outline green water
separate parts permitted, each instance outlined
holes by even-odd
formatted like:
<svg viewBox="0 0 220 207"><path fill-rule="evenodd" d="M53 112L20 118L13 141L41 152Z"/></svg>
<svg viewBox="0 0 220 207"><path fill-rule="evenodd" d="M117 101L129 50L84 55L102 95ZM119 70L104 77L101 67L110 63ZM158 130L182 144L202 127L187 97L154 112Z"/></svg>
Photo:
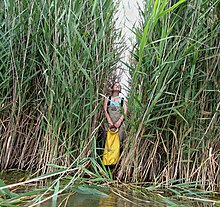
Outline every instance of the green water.
<svg viewBox="0 0 220 207"><path fill-rule="evenodd" d="M176 207L180 206L189 207L210 207L214 205L210 203L191 202L186 200L185 202L166 200L166 201L161 198L149 197L139 198L141 197L131 193L129 195L122 197L121 195L119 196L109 192L109 196L106 198L100 198L99 196L89 195L85 195L79 194L62 196L62 197L58 199L58 205L56 206L77 207L136 207L134 206L143 207L165 207L169 206ZM52 206L52 201L50 200L40 205L40 207L45 207Z"/></svg>
<svg viewBox="0 0 220 207"><path fill-rule="evenodd" d="M17 183L18 182L23 180L27 178L28 176L27 172L20 171L14 170L11 170L7 171L0 171L0 179L3 180L6 185L9 184Z"/></svg>
<svg viewBox="0 0 220 207"><path fill-rule="evenodd" d="M65 207L131 207L136 206L145 207L163 207L170 206L175 207L179 206L190 207L203 207L220 206L220 205L214 204L210 202L203 202L205 201L198 202L187 200L182 201L168 197L163 196L156 193L154 195L153 193L149 194L138 191L130 190L127 188L114 188L111 190L102 190L103 193L108 195L106 196L76 193L70 193L64 194L58 197L57 204L56 206ZM27 177L27 173L12 171L10 172L0 172L0 178L7 184L15 183L24 178ZM40 207L48 207L53 206L53 201L54 200L50 199L36 206ZM28 203L21 206L29 206L32 204ZM47 197L43 197L40 201L41 201Z"/></svg>

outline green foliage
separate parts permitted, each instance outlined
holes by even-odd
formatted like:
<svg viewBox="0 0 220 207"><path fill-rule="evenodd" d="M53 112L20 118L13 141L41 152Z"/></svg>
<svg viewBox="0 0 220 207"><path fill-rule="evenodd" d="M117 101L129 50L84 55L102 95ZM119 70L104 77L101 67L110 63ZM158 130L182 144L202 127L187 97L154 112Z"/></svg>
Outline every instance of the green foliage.
<svg viewBox="0 0 220 207"><path fill-rule="evenodd" d="M220 85L219 55L219 24L218 11L219 1L145 1L145 8L142 12L144 20L142 28L136 28L137 46L133 55L135 64L130 66L131 82L130 97L128 101L130 130L128 134L130 143L126 145L119 173L119 178L137 181L150 180L157 183L164 182L169 185L168 180L184 179L182 182L189 181L203 182L199 187L210 189L215 189L219 182L220 169L218 165L219 161L219 112L220 108L219 89ZM210 179L210 185L205 181Z"/></svg>
<svg viewBox="0 0 220 207"><path fill-rule="evenodd" d="M84 0L68 1L7 1L1 2L0 17L0 114L1 124L0 128L2 141L0 145L0 168L5 169L15 167L22 169L39 169L44 167L42 171L45 172L53 170L53 166L45 165L48 163L66 167L78 157L85 157L94 152L92 142L97 136L97 130L94 131L98 124L99 119L101 119L100 110L102 103L103 85L107 78L114 68L119 50L114 48L114 41L118 35L114 28L113 15L116 7L111 0L99 1Z"/></svg>
<svg viewBox="0 0 220 207"><path fill-rule="evenodd" d="M5 197L6 196L11 198L12 197L18 194L12 193L11 190L10 192L8 188L3 188L5 189L0 189L0 196ZM6 186L2 180L0 178L0 187L5 187Z"/></svg>
<svg viewBox="0 0 220 207"><path fill-rule="evenodd" d="M76 166L70 166L66 169L61 169L56 165L51 165L51 167L60 169L31 179L21 182L5 185L0 179L0 206L9 206L16 205L20 206L23 205L34 206L46 201L50 199L52 206L57 206L60 194L69 193L69 194L76 193L97 196L106 198L108 195L102 191L110 190L109 188L104 186L100 186L100 182L101 183L109 181L108 172L105 171L98 163L93 160L96 160L92 158L90 159L85 159ZM48 185L45 187L41 187L38 189L34 189L32 183L38 184L41 180ZM93 164L90 171L87 166L90 160ZM12 193L9 189L14 188L17 193ZM27 193L22 186L29 187ZM99 170L99 173L93 173L96 171L93 167ZM85 177L82 175L86 175Z"/></svg>
<svg viewBox="0 0 220 207"><path fill-rule="evenodd" d="M92 195L96 195L106 198L104 197L108 197L108 196L107 194L100 191L93 187L87 186L78 186L78 187L71 189L74 191L80 194Z"/></svg>
<svg viewBox="0 0 220 207"><path fill-rule="evenodd" d="M119 32L115 30L113 18L116 8L112 0L100 1L83 0L67 1L14 1L6 0L1 2L0 13L0 120L1 141L0 146L0 168L38 169L45 174L40 179L72 172L79 178L82 174L87 176L94 182L104 182L113 179L111 171L104 167L97 155L96 143L102 116L101 110L103 95L103 86L109 75L113 72L121 51L122 47L115 48L115 40L119 37ZM219 185L220 178L219 157L219 112L220 108L219 89L220 74L219 65L219 0L207 1L177 1L145 0L145 7L142 12L144 21L141 28L136 28L134 32L137 38L137 46L134 50L133 54L134 61L129 65L131 76L131 88L128 103L129 114L127 121L129 128L126 141L117 175L119 180L128 181L151 181L171 189L176 192L170 181L182 183L194 183L194 187L212 190ZM53 202L55 207L57 200L57 195L62 186L57 180L48 191L53 189L54 195ZM1 193L10 197L9 193L4 186Z"/></svg>

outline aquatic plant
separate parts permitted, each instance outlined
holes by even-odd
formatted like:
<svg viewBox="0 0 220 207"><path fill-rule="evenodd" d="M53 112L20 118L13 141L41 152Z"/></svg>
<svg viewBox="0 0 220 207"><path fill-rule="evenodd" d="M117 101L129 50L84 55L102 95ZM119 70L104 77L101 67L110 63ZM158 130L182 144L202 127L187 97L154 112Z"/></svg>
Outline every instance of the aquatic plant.
<svg viewBox="0 0 220 207"><path fill-rule="evenodd" d="M101 183L110 183L114 176L101 162L102 144L98 144L103 119L102 106L105 83L113 73L123 46L117 42L120 37L120 31L115 30L113 18L116 8L111 0L99 1L84 0L80 1L12 1L6 0L1 2L0 13L0 107L1 134L0 149L0 169L14 168L38 172L36 178L6 186L1 182L1 195L0 204L4 205L11 199L26 196L11 194L8 188L52 178L54 182L41 192L46 196L48 192L53 192L53 205L56 206L57 195L63 192L73 184L80 182ZM218 11L219 1L169 1L145 1L142 28L136 28L137 44L132 54L133 60L129 66L131 75L128 103L129 112L126 121L128 127L126 141L122 151L120 163L116 167L114 174L118 181L140 183L147 190L165 190L178 194L194 193L193 188L199 188L212 191L219 187L220 180L219 121L219 109L220 105L219 92L219 16ZM66 179L65 186L60 182ZM43 197L38 197L37 204Z"/></svg>
<svg viewBox="0 0 220 207"><path fill-rule="evenodd" d="M0 152L0 169L16 168L26 170L40 170L42 174L53 170L48 164L56 164L60 166L68 166L74 161L90 156L96 157L96 141L102 118L101 109L106 79L113 73L121 47L117 46L115 40L120 33L114 29L114 22L113 18L115 7L112 0L100 1L79 0L73 1L11 1L1 1L0 16L0 62L0 84L0 118L1 122L0 129L1 133Z"/></svg>
<svg viewBox="0 0 220 207"><path fill-rule="evenodd" d="M130 67L131 81L130 97L128 106L130 113L128 117L129 126L128 137L121 159L118 175L120 180L131 181L150 181L156 184L164 184L160 187L171 187L173 182L180 183L195 182L193 187L211 190L216 189L220 182L220 153L219 149L220 137L219 122L220 99L219 40L219 1L157 1L145 1L145 7L142 11L143 19L142 27L134 30L137 40L137 45L133 53L133 62Z"/></svg>

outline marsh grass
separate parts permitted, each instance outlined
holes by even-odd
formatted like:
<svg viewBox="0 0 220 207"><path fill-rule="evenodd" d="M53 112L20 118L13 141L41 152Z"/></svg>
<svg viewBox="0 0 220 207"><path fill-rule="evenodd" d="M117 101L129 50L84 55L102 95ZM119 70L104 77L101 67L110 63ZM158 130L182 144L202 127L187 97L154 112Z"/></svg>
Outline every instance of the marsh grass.
<svg viewBox="0 0 220 207"><path fill-rule="evenodd" d="M195 182L193 187L211 190L219 188L220 170L219 165L220 161L219 140L220 136L219 119L220 96L219 91L220 87L219 50L219 15L217 11L219 7L219 1L158 1L145 1L145 8L142 12L144 21L142 28L134 29L137 39L137 46L133 56L134 64L130 66L131 80L131 86L129 102L129 111L128 124L130 128L127 135L128 139L122 157L118 175L120 180L131 181L151 181L157 184L163 183L163 187L172 187L175 180L178 184Z"/></svg>
<svg viewBox="0 0 220 207"><path fill-rule="evenodd" d="M7 1L1 2L0 15L0 62L0 123L0 131L1 135L0 146L0 169L7 169L16 168L22 170L29 170L34 173L25 181L6 185L2 182L0 188L0 206L26 203L32 200L34 206L49 198L53 198L53 206L57 206L57 199L59 194L66 192L66 189L73 189L72 185L90 182L97 183L110 181L112 177L111 172L103 166L98 157L97 140L103 122L102 103L106 80L114 73L116 63L123 47L114 45L120 40L119 31L115 31L113 17L116 5L111 0L101 1L30 1L23 0L21 1ZM32 190L28 193L10 194L13 188L19 189L23 185L27 186L33 183L47 184L47 188ZM55 181L50 183L51 179Z"/></svg>
<svg viewBox="0 0 220 207"><path fill-rule="evenodd" d="M111 171L102 164L101 159L103 140L100 134L103 121L102 105L105 83L113 77L115 67L123 48L116 40L120 39L120 31L115 31L113 18L117 6L111 0L101 1L79 0L71 1L5 1L1 3L0 14L0 119L0 169L15 168L36 171L36 178L6 186L1 182L1 206L27 195L13 195L5 189L51 178L55 181L41 192L45 196L53 197L53 205L57 206L57 196L77 183L111 183L114 177ZM166 190L180 196L184 195L195 196L193 189L204 189L210 192L219 188L220 178L220 153L219 148L220 140L219 111L220 106L219 83L220 79L219 60L219 1L157 1L145 1L145 7L142 12L143 16L143 28L136 28L134 32L137 38L137 44L132 55L133 59L130 65L131 83L128 100L129 113L126 122L128 127L126 140L115 176L119 182L143 183L142 187L150 191ZM35 205L43 201L40 196L35 199ZM60 183L62 179L66 180L65 186Z"/></svg>
<svg viewBox="0 0 220 207"><path fill-rule="evenodd" d="M48 164L56 164L62 166L68 166L77 159L92 155L96 156L95 144L102 118L100 111L104 92L103 90L105 81L111 74L116 63L118 54L121 49L114 46L118 33L114 28L113 16L115 7L112 1L52 1L24 1L5 1L1 2L0 20L1 18L0 33L1 62L0 89L1 93L0 106L1 128L0 157L1 169L15 168L29 170L41 169L45 173L53 170Z"/></svg>

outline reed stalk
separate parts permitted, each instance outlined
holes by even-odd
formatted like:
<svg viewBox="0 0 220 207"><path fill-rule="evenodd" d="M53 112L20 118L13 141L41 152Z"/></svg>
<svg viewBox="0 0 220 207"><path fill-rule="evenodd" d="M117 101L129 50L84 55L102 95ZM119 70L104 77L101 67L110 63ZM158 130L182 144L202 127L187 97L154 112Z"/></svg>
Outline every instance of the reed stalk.
<svg viewBox="0 0 220 207"><path fill-rule="evenodd" d="M219 64L219 15L217 11L220 1L163 1L157 0L155 1L145 1L145 7L142 12L144 21L141 28L136 28L137 46L134 50L133 57L134 63L130 66L131 82L130 96L128 102L129 114L127 123L130 127L127 137L127 142L122 155L118 177L122 180L129 182L151 181L158 184L163 182L163 186L170 187L174 186L173 181L180 183L188 183L195 182L194 187L210 190L219 188L220 174L219 162L220 163L219 139L220 131L219 106L220 102L219 87L220 75Z"/></svg>
<svg viewBox="0 0 220 207"><path fill-rule="evenodd" d="M0 147L0 169L16 168L26 170L36 170L41 169L41 174L55 170L47 164L55 164L61 166L69 166L77 159L96 155L96 147L95 143L103 116L100 112L102 107L103 89L107 78L115 68L117 56L121 49L114 46L119 34L114 28L113 17L116 5L111 0L101 1L78 0L74 1L41 1L31 0L13 1L8 0L1 2L0 17L0 91L0 132L1 136Z"/></svg>

